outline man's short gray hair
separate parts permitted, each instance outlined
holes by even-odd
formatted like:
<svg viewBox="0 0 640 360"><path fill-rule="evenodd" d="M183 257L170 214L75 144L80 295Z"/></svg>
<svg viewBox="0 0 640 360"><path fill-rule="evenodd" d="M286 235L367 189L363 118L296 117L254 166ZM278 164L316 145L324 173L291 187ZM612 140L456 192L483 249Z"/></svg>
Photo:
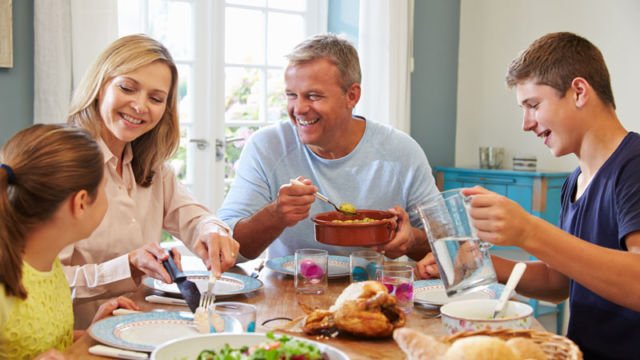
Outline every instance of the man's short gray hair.
<svg viewBox="0 0 640 360"><path fill-rule="evenodd" d="M329 34L321 34L310 37L299 44L286 57L289 61L289 67L319 59L327 59L333 63L339 70L341 78L340 80L342 89L346 92L351 85L361 83L361 72L358 54L354 46L347 40L335 34L327 33Z"/></svg>

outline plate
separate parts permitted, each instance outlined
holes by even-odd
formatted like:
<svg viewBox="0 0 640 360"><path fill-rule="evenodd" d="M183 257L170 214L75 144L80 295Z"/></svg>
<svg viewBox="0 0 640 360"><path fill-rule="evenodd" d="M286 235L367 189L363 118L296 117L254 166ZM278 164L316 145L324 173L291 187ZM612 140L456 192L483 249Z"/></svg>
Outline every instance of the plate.
<svg viewBox="0 0 640 360"><path fill-rule="evenodd" d="M244 346L250 346L259 344L267 340L266 334L260 333L247 333L243 334L204 334L199 336L181 339L168 342L156 348L151 355L151 360L171 360L178 359L195 360L201 351L206 349L215 350L221 349L225 344L229 344L233 348ZM344 352L332 346L307 339L286 335L292 338L309 343L314 345L327 355L329 360L348 360L349 358Z"/></svg>
<svg viewBox="0 0 640 360"><path fill-rule="evenodd" d="M248 276L225 272L220 279L216 281L213 291L216 296L221 298L241 294L248 293L260 289L264 284L259 280ZM167 284L160 280L148 277L143 278L143 284L150 288L161 292L173 294L180 296L180 291L175 283ZM195 283L201 293L207 290L209 274L207 271L186 271L187 278Z"/></svg>
<svg viewBox="0 0 640 360"><path fill-rule="evenodd" d="M414 282L414 302L422 305L439 306L455 300L480 299L494 299L499 297L504 289L504 285L500 284L491 285L481 290L452 297L448 297L445 291L444 286L441 280L420 280Z"/></svg>
<svg viewBox="0 0 640 360"><path fill-rule="evenodd" d="M348 276L350 272L349 257L341 256L329 255L328 260L328 277L332 278ZM293 255L271 259L266 262L266 267L276 272L294 276L294 263L295 259Z"/></svg>
<svg viewBox="0 0 640 360"><path fill-rule="evenodd" d="M201 335L193 322L193 314L188 312L148 312L108 317L95 323L89 328L89 335L97 341L107 345L123 349L138 351L151 352L159 345L168 341L186 337ZM242 328L235 323L225 321L225 331L242 332Z"/></svg>

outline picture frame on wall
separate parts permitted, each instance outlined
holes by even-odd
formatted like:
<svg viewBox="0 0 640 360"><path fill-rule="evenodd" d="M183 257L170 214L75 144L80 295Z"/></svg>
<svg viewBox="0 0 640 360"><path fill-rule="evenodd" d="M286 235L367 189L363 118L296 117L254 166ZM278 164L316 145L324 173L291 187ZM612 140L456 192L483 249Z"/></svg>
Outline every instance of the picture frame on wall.
<svg viewBox="0 0 640 360"><path fill-rule="evenodd" d="M13 47L12 24L12 0L0 0L0 67L9 68L13 68Z"/></svg>

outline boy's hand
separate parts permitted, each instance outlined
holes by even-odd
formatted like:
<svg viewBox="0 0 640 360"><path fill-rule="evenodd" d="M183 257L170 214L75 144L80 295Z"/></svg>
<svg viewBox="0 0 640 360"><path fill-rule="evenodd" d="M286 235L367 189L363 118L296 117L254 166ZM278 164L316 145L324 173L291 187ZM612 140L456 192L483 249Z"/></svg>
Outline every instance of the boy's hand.
<svg viewBox="0 0 640 360"><path fill-rule="evenodd" d="M421 260L417 262L416 267L416 274L418 278L422 279L426 279L439 278L440 276L438 268L435 261L435 258L432 252L430 252Z"/></svg>

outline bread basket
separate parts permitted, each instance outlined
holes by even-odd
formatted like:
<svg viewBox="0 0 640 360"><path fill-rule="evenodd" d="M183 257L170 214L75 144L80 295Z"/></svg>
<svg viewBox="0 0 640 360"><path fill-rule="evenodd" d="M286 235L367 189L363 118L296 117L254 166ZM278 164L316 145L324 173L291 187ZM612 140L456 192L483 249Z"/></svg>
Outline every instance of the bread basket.
<svg viewBox="0 0 640 360"><path fill-rule="evenodd" d="M554 334L549 332L526 329L498 329L494 330L486 329L485 330L469 331L459 332L450 336L441 338L441 341L450 344L459 339L466 337L478 335L486 335L500 338L505 341L515 337L523 337L531 340L539 345L547 356L547 360L583 360L582 353L576 344L566 337Z"/></svg>

